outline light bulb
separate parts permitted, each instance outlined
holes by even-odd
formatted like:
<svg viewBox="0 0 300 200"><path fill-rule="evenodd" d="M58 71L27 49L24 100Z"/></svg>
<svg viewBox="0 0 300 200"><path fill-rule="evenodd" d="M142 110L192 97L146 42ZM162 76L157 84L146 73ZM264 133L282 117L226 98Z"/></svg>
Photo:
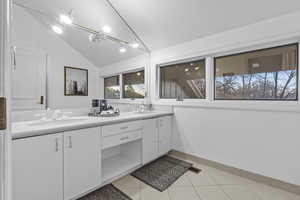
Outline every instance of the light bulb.
<svg viewBox="0 0 300 200"><path fill-rule="evenodd" d="M111 33L112 30L111 27L110 27L106 25L102 27L102 31L105 33Z"/></svg>
<svg viewBox="0 0 300 200"><path fill-rule="evenodd" d="M128 50L127 49L123 47L118 50L122 53L124 53Z"/></svg>
<svg viewBox="0 0 300 200"><path fill-rule="evenodd" d="M62 34L63 33L63 29L60 27L56 25L53 25L52 28L53 31L58 34Z"/></svg>
<svg viewBox="0 0 300 200"><path fill-rule="evenodd" d="M132 43L131 46L133 48L138 48L139 47L139 43Z"/></svg>
<svg viewBox="0 0 300 200"><path fill-rule="evenodd" d="M71 25L73 22L72 18L68 15L60 15L60 22L67 25Z"/></svg>

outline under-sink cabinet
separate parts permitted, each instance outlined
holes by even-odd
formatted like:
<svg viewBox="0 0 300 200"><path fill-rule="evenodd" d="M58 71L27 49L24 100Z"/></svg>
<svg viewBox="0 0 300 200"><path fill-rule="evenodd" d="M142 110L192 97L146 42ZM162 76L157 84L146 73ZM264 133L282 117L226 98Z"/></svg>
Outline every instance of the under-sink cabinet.
<svg viewBox="0 0 300 200"><path fill-rule="evenodd" d="M16 200L63 200L63 144L63 134L59 133L57 134L33 137L23 139L13 140L12 148L13 158L13 199Z"/></svg>
<svg viewBox="0 0 300 200"><path fill-rule="evenodd" d="M120 177L129 173L147 163L167 153L171 150L172 116L156 117L156 118L119 123L98 127L67 131L59 133L49 134L24 138L14 139L12 148L13 160L13 200L71 200L79 198L87 193L115 180Z"/></svg>
<svg viewBox="0 0 300 200"><path fill-rule="evenodd" d="M66 132L64 134L64 199L71 199L75 198L88 191L93 189L101 184L101 143L100 128L99 127L95 128L84 129Z"/></svg>
<svg viewBox="0 0 300 200"><path fill-rule="evenodd" d="M51 200L74 199L84 193L100 185L101 181L101 137L100 128L95 128L83 129L61 133L53 134L22 139L13 140L13 200Z"/></svg>
<svg viewBox="0 0 300 200"><path fill-rule="evenodd" d="M143 164L145 164L163 155L168 153L171 149L172 129L172 116L167 116L165 117L155 118L151 119L143 120Z"/></svg>

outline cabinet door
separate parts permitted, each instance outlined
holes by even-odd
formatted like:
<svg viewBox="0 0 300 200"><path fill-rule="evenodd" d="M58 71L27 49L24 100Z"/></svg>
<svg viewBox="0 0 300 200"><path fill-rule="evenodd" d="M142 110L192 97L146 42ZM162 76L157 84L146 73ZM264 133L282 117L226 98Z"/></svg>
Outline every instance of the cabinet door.
<svg viewBox="0 0 300 200"><path fill-rule="evenodd" d="M158 156L158 134L157 119L149 119L143 121L143 164L145 164L157 158Z"/></svg>
<svg viewBox="0 0 300 200"><path fill-rule="evenodd" d="M62 140L62 134L54 134L52 135L41 136L14 140L12 146L13 170L12 174L13 178L13 200L62 200L63 198L63 163Z"/></svg>
<svg viewBox="0 0 300 200"><path fill-rule="evenodd" d="M101 174L101 130L98 126L97 128L84 129L66 132L64 134L64 199L67 200L78 197L81 194L101 184L100 178Z"/></svg>
<svg viewBox="0 0 300 200"><path fill-rule="evenodd" d="M167 153L171 150L171 144L172 126L172 118L171 116L168 116L164 117L158 118L158 122L159 140L159 156L163 155Z"/></svg>
<svg viewBox="0 0 300 200"><path fill-rule="evenodd" d="M32 49L28 48L16 48L15 63L12 72L12 110L38 110L45 109L46 89L46 73L47 55L39 50Z"/></svg>

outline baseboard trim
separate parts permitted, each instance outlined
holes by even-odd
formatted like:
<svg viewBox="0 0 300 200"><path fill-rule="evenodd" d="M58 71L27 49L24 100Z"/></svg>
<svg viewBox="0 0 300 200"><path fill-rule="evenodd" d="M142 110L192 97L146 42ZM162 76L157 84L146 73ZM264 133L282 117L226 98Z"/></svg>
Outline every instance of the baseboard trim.
<svg viewBox="0 0 300 200"><path fill-rule="evenodd" d="M203 158L201 158L197 156L185 153L174 150L173 149L170 153L170 155L172 155L177 156L189 159L197 163L202 164L234 174L251 180L271 186L277 188L290 192L300 195L300 186L276 179L258 174L244 170L240 169L220 163Z"/></svg>

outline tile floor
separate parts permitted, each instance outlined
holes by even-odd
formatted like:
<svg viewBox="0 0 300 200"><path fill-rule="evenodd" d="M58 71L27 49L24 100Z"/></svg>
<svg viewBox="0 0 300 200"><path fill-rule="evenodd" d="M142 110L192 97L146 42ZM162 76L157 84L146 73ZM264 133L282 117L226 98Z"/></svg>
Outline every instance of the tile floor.
<svg viewBox="0 0 300 200"><path fill-rule="evenodd" d="M203 170L198 175L192 172L188 172L179 179L167 190L163 192L160 192L145 184L131 176L124 177L114 182L113 184L129 196L134 200L300 200L300 196L275 188L252 181L211 167L194 163L194 165Z"/></svg>

